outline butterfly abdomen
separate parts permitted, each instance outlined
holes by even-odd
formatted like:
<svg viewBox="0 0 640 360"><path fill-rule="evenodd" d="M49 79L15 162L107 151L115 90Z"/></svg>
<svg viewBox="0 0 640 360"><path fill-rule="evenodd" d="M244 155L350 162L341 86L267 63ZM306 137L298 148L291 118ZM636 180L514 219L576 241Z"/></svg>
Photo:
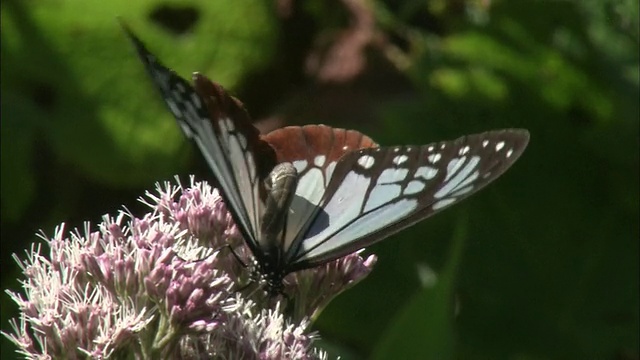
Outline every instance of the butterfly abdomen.
<svg viewBox="0 0 640 360"><path fill-rule="evenodd" d="M298 174L293 164L286 162L276 165L269 175L265 180L265 188L267 191L264 213L262 219L259 245L262 250L274 256L273 252L281 252L282 246L279 241L282 237L285 224L298 183Z"/></svg>

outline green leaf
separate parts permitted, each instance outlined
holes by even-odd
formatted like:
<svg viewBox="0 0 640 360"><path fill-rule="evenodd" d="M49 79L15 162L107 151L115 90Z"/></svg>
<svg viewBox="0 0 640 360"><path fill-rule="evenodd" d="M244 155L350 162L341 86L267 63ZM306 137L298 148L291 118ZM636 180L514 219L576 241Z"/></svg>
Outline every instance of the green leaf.
<svg viewBox="0 0 640 360"><path fill-rule="evenodd" d="M454 305L454 293L456 273L461 260L467 229L466 220L460 220L452 241L450 253L446 262L445 266L439 274L435 275L429 270L427 274L435 280L435 285L426 286L411 299L407 303L392 322L373 353L375 359L452 359L454 354L454 332L453 327Z"/></svg>
<svg viewBox="0 0 640 360"><path fill-rule="evenodd" d="M3 110L2 114L1 131L0 149L2 167L1 188L2 214L6 218L14 221L20 218L31 202L35 194L35 181L32 169L32 159L34 147L34 137L33 125L30 120L40 115L35 109L29 106L24 98L3 86L0 106Z"/></svg>
<svg viewBox="0 0 640 360"><path fill-rule="evenodd" d="M275 16L268 3L251 1L229 2L214 1L172 6L151 1L120 1L103 2L62 1L37 3L31 6L19 1L3 2L3 48L3 54L13 59L11 69L3 62L3 85L22 90L44 114L32 119L51 149L62 162L71 164L75 170L101 183L126 185L145 184L174 173L179 166L167 160L174 158L185 142L170 113L162 102L115 18L120 15L167 65L186 77L193 71L204 73L229 88L236 86L245 75L266 66L271 59L276 38ZM192 23L179 33L169 25L181 12L190 11L194 16Z"/></svg>

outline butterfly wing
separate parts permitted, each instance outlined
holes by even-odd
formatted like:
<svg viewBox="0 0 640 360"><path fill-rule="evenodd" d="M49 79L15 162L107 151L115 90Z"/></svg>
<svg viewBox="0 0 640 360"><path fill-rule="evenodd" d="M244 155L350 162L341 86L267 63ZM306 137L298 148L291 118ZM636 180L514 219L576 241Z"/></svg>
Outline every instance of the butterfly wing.
<svg viewBox="0 0 640 360"><path fill-rule="evenodd" d="M423 146L408 146L369 148L348 153L337 163L325 195L320 204L321 209L311 225L299 241L300 245L289 259L290 271L311 267L340 257L381 240L417 222L438 212L478 191L504 173L520 156L528 143L529 135L526 130L513 129L489 132L462 137L453 141L435 143Z"/></svg>
<svg viewBox="0 0 640 360"><path fill-rule="evenodd" d="M298 186L288 214L281 245L284 252L288 252L294 240L309 225L319 209L318 205L323 198L328 185L339 159L348 152L364 148L377 147L376 143L367 136L357 131L334 128L322 125L308 125L303 127L291 126L276 130L264 136L263 139L275 150L278 163L287 162L292 163L298 172Z"/></svg>
<svg viewBox="0 0 640 360"><path fill-rule="evenodd" d="M237 197L238 193L242 203L239 207L233 206L234 211L243 208L248 215L253 232L254 243L259 240L260 223L264 212L264 202L265 192L263 181L276 164L276 155L273 149L265 142L260 139L258 130L251 124L249 116L239 101L226 93L223 88L199 74L194 74L194 81L195 89L200 98L204 101L205 107L210 113L197 124L189 123L195 134L194 139L218 179L223 178L226 184L220 184L221 187Z"/></svg>
<svg viewBox="0 0 640 360"><path fill-rule="evenodd" d="M269 145L260 139L258 130L251 124L249 116L239 101L228 95L222 87L212 82L202 75L195 73L193 77L194 86L163 65L146 49L144 45L127 27L122 25L133 43L144 65L179 124L185 135L196 143L213 172L216 184L232 215L241 232L254 252L258 251L258 243L261 219L264 209L264 192L263 181L276 163L275 153Z"/></svg>

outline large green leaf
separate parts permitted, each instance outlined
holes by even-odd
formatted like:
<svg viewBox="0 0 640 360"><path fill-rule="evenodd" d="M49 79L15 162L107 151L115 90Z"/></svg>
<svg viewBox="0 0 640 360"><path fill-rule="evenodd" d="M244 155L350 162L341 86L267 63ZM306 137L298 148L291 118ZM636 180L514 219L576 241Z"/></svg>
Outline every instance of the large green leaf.
<svg viewBox="0 0 640 360"><path fill-rule="evenodd" d="M124 1L95 2L73 1L43 2L30 4L20 1L3 2L3 39L2 56L11 60L9 64L2 63L3 86L21 91L19 95L31 100L31 106L43 112L33 119L35 130L61 161L70 164L86 176L106 184L143 184L175 171L178 166L166 160L184 144L184 140L147 77L134 52L120 28L116 17L121 16L148 44L150 49L185 78L194 70L210 76L231 89L246 75L265 66L273 54L276 32L274 15L268 3L251 1L237 2L210 1L187 4L182 2ZM178 34L175 27L186 14L191 16ZM29 116L25 113L7 112L6 116Z"/></svg>

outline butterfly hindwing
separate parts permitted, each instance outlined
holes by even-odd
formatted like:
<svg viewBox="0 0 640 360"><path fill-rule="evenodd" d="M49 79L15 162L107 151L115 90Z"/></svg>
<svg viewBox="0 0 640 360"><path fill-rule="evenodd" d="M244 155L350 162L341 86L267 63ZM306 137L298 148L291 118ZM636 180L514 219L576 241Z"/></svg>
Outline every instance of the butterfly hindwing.
<svg viewBox="0 0 640 360"><path fill-rule="evenodd" d="M276 151L278 163L288 162L293 164L298 174L298 185L296 189L296 195L292 202L284 231L282 249L287 253L293 242L298 236L310 223L319 209L318 205L323 198L333 172L339 159L347 153L355 150L378 146L374 141L367 136L357 131L334 128L322 125L309 125L301 127L291 126L276 130L262 137Z"/></svg>
<svg viewBox="0 0 640 360"><path fill-rule="evenodd" d="M515 162L527 145L528 137L526 130L502 130L467 136L453 141L420 146L406 146L363 149L346 154L338 163L326 191L325 197L320 205L322 209L303 237L300 247L291 261L291 268L305 268L337 258L372 244L449 206L476 192L498 177Z"/></svg>

